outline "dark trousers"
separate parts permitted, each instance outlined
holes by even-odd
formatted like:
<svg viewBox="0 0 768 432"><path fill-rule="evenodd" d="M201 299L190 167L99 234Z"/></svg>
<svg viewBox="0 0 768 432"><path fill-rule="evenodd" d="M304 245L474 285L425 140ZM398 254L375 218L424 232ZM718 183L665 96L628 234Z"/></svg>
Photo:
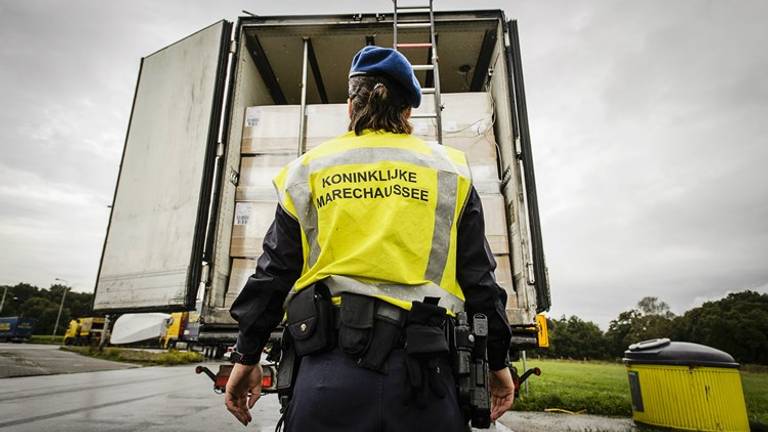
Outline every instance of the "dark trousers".
<svg viewBox="0 0 768 432"><path fill-rule="evenodd" d="M420 404L406 397L406 374L403 349L395 349L387 359L385 375L360 367L350 358L337 348L331 351L304 357L299 368L290 405L286 414L285 432L326 431L383 432L394 431L417 431L432 430L444 432L466 432L468 429L459 408L452 372L447 361L440 369L438 379L443 381L448 392L442 399L428 391Z"/></svg>

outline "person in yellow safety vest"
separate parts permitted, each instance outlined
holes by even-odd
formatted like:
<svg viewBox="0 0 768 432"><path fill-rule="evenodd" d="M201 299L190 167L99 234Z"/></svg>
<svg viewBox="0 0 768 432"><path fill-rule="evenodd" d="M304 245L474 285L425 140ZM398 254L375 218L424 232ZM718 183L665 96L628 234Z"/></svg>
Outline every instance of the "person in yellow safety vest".
<svg viewBox="0 0 768 432"><path fill-rule="evenodd" d="M349 77L349 132L318 146L287 165L274 179L279 201L274 220L265 237L257 267L230 309L240 328L235 353L236 362L226 387L225 406L245 426L252 420L250 410L260 396L262 372L258 362L270 334L287 313L284 336L291 339L300 360L291 398L284 416L286 431L415 431L428 427L443 431L466 431L468 424L460 408L442 329L447 318L460 311L488 316L488 353L493 421L513 406L514 385L506 363L511 334L504 310L507 294L496 282L493 273L496 265L484 234L483 210L464 153L411 136L410 113L421 101L421 88L407 59L395 50L368 45L354 56ZM323 334L330 327L331 338Z"/></svg>

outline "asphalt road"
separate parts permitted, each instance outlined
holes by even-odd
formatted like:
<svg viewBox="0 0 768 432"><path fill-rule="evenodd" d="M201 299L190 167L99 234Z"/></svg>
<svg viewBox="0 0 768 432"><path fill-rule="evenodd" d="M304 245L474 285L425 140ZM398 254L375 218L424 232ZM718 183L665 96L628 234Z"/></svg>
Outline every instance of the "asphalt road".
<svg viewBox="0 0 768 432"><path fill-rule="evenodd" d="M0 343L0 378L11 377L84 372L130 368L137 366L129 364L96 359L69 352L59 350L57 345L22 344L10 343Z"/></svg>
<svg viewBox="0 0 768 432"><path fill-rule="evenodd" d="M70 353L59 352L56 347L35 345L14 345L10 348L0 343L0 371L5 372L8 358L14 358L16 363L42 359L51 359L28 367L23 371L49 374L56 370L67 372L62 374L18 377L0 379L0 432L13 431L54 431L61 432L116 431L139 431L156 432L165 431L206 432L227 430L273 431L279 416L279 404L275 395L264 395L252 410L254 421L245 429L225 410L222 396L212 392L212 383L206 376L194 374L194 365L171 367L136 367L119 363L98 361ZM633 431L631 420L584 416L575 417L540 413L524 413L512 412L504 416L492 431L502 432L577 431ZM97 371L84 373L90 366ZM216 365L207 365L215 371Z"/></svg>
<svg viewBox="0 0 768 432"><path fill-rule="evenodd" d="M194 374L194 365L176 367L152 367L35 377L9 378L0 380L0 431L7 431L147 431L190 431L241 430L242 426L225 410L222 396L212 392L212 383L206 376ZM273 431L278 418L278 403L274 395L266 395L253 409L254 421L246 430L255 431Z"/></svg>

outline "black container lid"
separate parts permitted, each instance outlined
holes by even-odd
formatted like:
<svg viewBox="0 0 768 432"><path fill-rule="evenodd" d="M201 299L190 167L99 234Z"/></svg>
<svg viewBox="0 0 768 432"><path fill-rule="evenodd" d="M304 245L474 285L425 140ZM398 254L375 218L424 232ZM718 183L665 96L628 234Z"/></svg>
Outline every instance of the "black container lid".
<svg viewBox="0 0 768 432"><path fill-rule="evenodd" d="M648 364L690 366L705 366L729 368L738 368L739 364L727 353L708 346L686 342L672 342L666 338L649 340L630 345L629 349L625 351L623 360L625 364Z"/></svg>

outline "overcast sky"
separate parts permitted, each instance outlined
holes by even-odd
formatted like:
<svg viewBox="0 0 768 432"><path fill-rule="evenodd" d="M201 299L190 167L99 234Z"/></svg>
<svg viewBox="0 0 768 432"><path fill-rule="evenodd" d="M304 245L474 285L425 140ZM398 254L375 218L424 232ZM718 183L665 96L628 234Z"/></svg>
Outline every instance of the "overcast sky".
<svg viewBox="0 0 768 432"><path fill-rule="evenodd" d="M768 34L766 1L576 1L544 2L472 1L472 9L505 8L508 17L518 18L545 247L552 287L553 315L576 314L603 326L644 296L658 296L679 313L706 300L748 288L768 293ZM390 0L371 2L336 1L332 4L308 1L253 2L131 1L0 1L0 284L30 283L48 287L57 277L69 281L77 291L92 291L106 229L140 58L219 19L234 20L243 8L262 15L391 11ZM467 8L469 1L436 1L438 11Z"/></svg>

